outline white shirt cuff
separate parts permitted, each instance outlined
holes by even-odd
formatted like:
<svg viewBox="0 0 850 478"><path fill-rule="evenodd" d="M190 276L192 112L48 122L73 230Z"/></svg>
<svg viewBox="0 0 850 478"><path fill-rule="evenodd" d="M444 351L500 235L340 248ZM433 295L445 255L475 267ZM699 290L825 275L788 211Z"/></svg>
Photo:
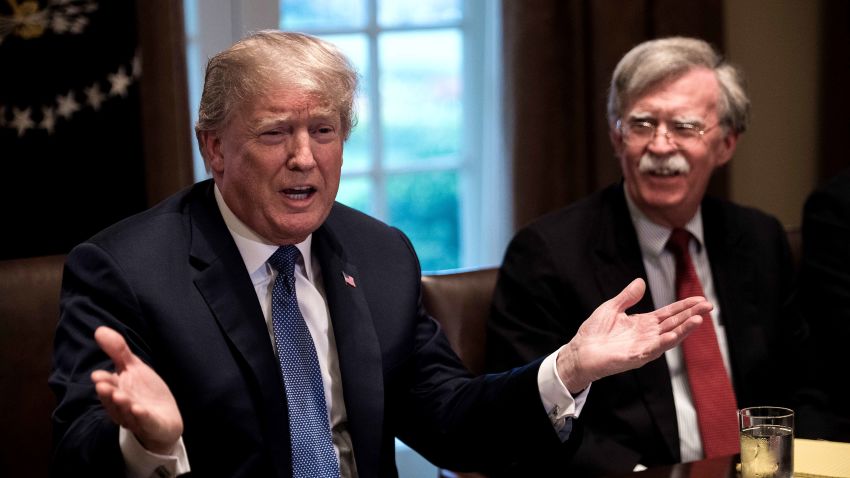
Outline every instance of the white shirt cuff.
<svg viewBox="0 0 850 478"><path fill-rule="evenodd" d="M578 418L585 403L590 385L574 397L565 386L557 372L557 357L561 349L545 357L538 371L538 383L541 400L554 428L563 442L567 439L572 429L572 418Z"/></svg>
<svg viewBox="0 0 850 478"><path fill-rule="evenodd" d="M189 472L190 468L184 443L181 436L169 455L163 455L150 452L141 445L133 433L121 426L119 433L119 443L126 466L126 477L131 478L170 478Z"/></svg>

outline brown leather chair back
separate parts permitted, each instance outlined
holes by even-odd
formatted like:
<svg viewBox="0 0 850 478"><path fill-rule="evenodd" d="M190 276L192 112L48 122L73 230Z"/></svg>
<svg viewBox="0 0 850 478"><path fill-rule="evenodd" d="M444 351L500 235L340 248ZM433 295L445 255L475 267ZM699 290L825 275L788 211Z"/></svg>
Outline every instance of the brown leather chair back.
<svg viewBox="0 0 850 478"><path fill-rule="evenodd" d="M483 373L484 367L486 340L486 327L490 312L490 306L498 272L497 268L484 268L482 269L422 276L424 307L441 325L452 347L470 371L476 374Z"/></svg>
<svg viewBox="0 0 850 478"><path fill-rule="evenodd" d="M59 315L59 295L64 255L0 261L0 476L46 476L51 446L51 414L56 403L46 383L51 365L53 336Z"/></svg>

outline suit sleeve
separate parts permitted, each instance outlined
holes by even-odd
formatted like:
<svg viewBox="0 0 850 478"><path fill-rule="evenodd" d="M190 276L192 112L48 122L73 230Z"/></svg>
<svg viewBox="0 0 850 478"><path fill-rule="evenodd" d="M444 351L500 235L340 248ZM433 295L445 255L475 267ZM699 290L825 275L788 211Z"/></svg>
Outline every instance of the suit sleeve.
<svg viewBox="0 0 850 478"><path fill-rule="evenodd" d="M101 325L112 327L127 338L132 349L144 360L149 361L137 328L141 314L133 294L118 268L104 251L92 244L84 244L72 251L67 260L64 272L60 302L60 320L55 334L53 365L49 383L57 398L57 407L53 415L54 449L51 466L53 473L65 476L123 476L124 465L119 446L118 426L111 421L96 395L90 375L96 369L114 369L112 362L100 349L94 340L94 330Z"/></svg>

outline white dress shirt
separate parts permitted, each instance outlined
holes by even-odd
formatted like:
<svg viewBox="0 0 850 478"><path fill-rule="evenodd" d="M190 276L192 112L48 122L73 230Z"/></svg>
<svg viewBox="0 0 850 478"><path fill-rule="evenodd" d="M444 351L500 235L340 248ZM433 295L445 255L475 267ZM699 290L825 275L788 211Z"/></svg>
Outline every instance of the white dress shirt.
<svg viewBox="0 0 850 478"><path fill-rule="evenodd" d="M296 246L303 256L295 266L296 292L298 303L315 345L323 380L335 451L340 461L342 478L357 477L350 435L345 427L347 420L335 340L324 291L319 262L312 254L312 235ZM270 342L274 348L274 334L271 316L271 293L277 272L266 262L279 246L271 243L262 238L235 216L225 203L216 186L215 198L223 218L237 246L250 276L267 324ZM573 397L562 382L557 372L556 361L560 349L544 359L538 372L538 383L541 400L552 424L562 441L568 438L572 428L569 418L578 417L586 399L590 387ZM122 428L120 443L130 477L149 478L178 475L190 471L185 449L181 438L171 456L153 454L142 447L131 433Z"/></svg>
<svg viewBox="0 0 850 478"><path fill-rule="evenodd" d="M624 192L632 221L636 231L654 307L658 308L676 301L675 278L676 272L674 255L665 248L673 229L653 223L635 206L628 194ZM665 358L670 372L680 440L680 450L682 463L702 459L704 455L696 413L690 390L681 346L666 351ZM695 237L689 244L689 251L706 299L714 305L711 315L726 372L730 373L727 344L723 326L719 320L721 311L719 307L713 282L709 260L704 244L703 227L700 208L697 213L684 227Z"/></svg>

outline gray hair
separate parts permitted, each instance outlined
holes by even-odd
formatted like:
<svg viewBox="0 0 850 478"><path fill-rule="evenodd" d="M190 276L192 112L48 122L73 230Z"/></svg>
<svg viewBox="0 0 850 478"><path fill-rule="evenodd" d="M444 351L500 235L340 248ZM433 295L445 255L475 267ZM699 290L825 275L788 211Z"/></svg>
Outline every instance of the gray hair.
<svg viewBox="0 0 850 478"><path fill-rule="evenodd" d="M304 34L269 30L254 32L211 58L207 64L197 123L195 127L196 133L216 130L225 126L234 110L239 105L257 98L271 87L287 87L314 95L340 113L342 139L347 139L356 122L354 110L354 99L358 84L358 75L348 59L333 45L318 38Z"/></svg>
<svg viewBox="0 0 850 478"><path fill-rule="evenodd" d="M607 109L609 124L613 125L624 113L623 109L632 100L662 82L681 76L694 68L703 67L713 70L719 83L720 95L718 109L721 124L726 128L739 133L746 130L749 119L750 101L748 97L742 72L734 66L726 62L723 58L713 47L703 40L681 37L672 37L648 41L638 45L631 50L620 60L613 73L609 92Z"/></svg>

